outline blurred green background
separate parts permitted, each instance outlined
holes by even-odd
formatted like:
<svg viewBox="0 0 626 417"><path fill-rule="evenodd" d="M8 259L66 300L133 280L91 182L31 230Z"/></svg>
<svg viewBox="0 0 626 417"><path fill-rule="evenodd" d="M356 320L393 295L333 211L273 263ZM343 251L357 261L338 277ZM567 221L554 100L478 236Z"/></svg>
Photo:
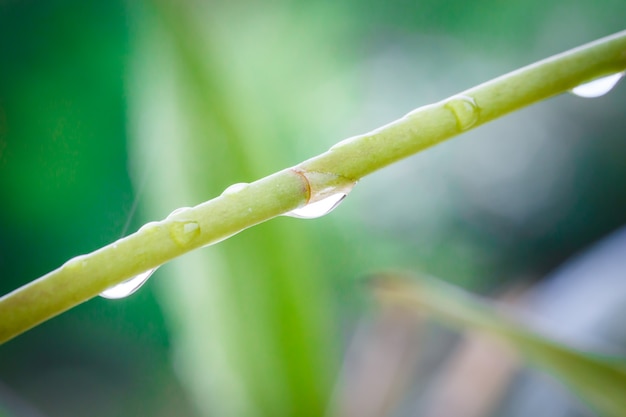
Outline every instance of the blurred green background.
<svg viewBox="0 0 626 417"><path fill-rule="evenodd" d="M249 182L323 152L335 142L385 124L411 110L547 56L623 29L626 5L623 1L529 1L517 4L496 1L294 2L109 1L46 0L40 1L0 1L0 290L3 295L61 265L67 259L96 249L181 206L191 206L215 196L232 183ZM570 256L626 223L626 95L623 84L607 95L590 101L565 94L507 117L366 178L331 216L307 221L283 217L244 232L216 246L199 250L161 268L140 291L124 300L93 299L0 347L0 412L10 416L202 416L324 416L331 405L348 340L369 306L359 280L372 271L395 268L424 271L481 293L494 293L515 284L536 282ZM444 333L436 339L445 346L451 336Z"/></svg>

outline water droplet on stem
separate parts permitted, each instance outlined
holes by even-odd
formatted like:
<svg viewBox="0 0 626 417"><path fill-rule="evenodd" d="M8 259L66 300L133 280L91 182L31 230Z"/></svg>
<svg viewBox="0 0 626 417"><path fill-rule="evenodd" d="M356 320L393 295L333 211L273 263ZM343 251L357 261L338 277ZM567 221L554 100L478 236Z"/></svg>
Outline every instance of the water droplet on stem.
<svg viewBox="0 0 626 417"><path fill-rule="evenodd" d="M193 208L188 207L182 207L175 210L167 216L167 220L171 221L167 227L173 240L178 244L182 246L186 246L193 240L201 234L201 230L199 224L194 218Z"/></svg>
<svg viewBox="0 0 626 417"><path fill-rule="evenodd" d="M175 242L182 246L189 244L193 240L200 235L201 231L199 224L195 221L176 221L169 226L170 235Z"/></svg>
<svg viewBox="0 0 626 417"><path fill-rule="evenodd" d="M139 232L148 233L153 233L157 232L160 226L161 226L159 222L153 221L147 223L140 227Z"/></svg>
<svg viewBox="0 0 626 417"><path fill-rule="evenodd" d="M304 178L309 192L308 200L307 204L284 214L286 216L307 219L314 219L325 215L334 210L351 191L356 183L356 181L335 174L322 172L297 170L296 172Z"/></svg>
<svg viewBox="0 0 626 417"><path fill-rule="evenodd" d="M347 195L348 193L340 192L313 203L308 204L285 214L284 216L307 219L314 219L325 215L329 213L337 207Z"/></svg>
<svg viewBox="0 0 626 417"><path fill-rule="evenodd" d="M86 258L88 258L84 255L79 255L67 261L63 266L64 269L80 270L80 269L84 268L87 264Z"/></svg>
<svg viewBox="0 0 626 417"><path fill-rule="evenodd" d="M131 278L111 287L100 293L101 297L109 299L119 299L124 298L132 294L138 290L150 277L157 269L158 267L144 272L137 275Z"/></svg>
<svg viewBox="0 0 626 417"><path fill-rule="evenodd" d="M182 215L183 214L187 212L192 209L189 207L180 207L171 212L167 217L169 218Z"/></svg>
<svg viewBox="0 0 626 417"><path fill-rule="evenodd" d="M249 186L249 184L247 183L235 183L226 188L222 193L222 195L230 195L235 194L241 191Z"/></svg>
<svg viewBox="0 0 626 417"><path fill-rule="evenodd" d="M606 76L587 82L576 87L571 90L571 93L580 97L587 98L594 98L602 96L606 94L614 88L624 76L624 71Z"/></svg>
<svg viewBox="0 0 626 417"><path fill-rule="evenodd" d="M367 136L368 135L357 135L359 136L355 136L344 139L337 143L332 146L329 150L331 151L339 149L343 147L351 144Z"/></svg>
<svg viewBox="0 0 626 417"><path fill-rule="evenodd" d="M478 106L474 98L462 95L454 96L444 104L444 107L452 112L457 122L457 127L459 131L464 131L475 125L479 119L480 108Z"/></svg>

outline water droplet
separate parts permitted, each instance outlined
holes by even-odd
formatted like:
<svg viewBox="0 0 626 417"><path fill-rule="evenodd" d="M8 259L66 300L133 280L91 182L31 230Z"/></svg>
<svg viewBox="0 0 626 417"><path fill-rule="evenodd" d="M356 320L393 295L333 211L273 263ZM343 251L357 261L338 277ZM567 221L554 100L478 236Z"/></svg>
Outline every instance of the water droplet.
<svg viewBox="0 0 626 417"><path fill-rule="evenodd" d="M464 131L475 125L479 118L480 109L472 97L461 95L453 97L444 104L444 107L452 112L457 122L457 127L459 131Z"/></svg>
<svg viewBox="0 0 626 417"><path fill-rule="evenodd" d="M158 267L144 272L137 275L131 278L111 287L100 293L101 297L109 299L120 299L128 296L132 294L138 290L150 277L157 269Z"/></svg>
<svg viewBox="0 0 626 417"><path fill-rule="evenodd" d="M337 207L347 195L347 193L341 192L329 196L323 199L306 205L285 214L285 216L307 219L314 219L325 215L329 213Z"/></svg>
<svg viewBox="0 0 626 417"><path fill-rule="evenodd" d="M230 195L235 194L241 191L249 186L249 184L247 183L237 183L231 185L225 189L222 193L222 195Z"/></svg>
<svg viewBox="0 0 626 417"><path fill-rule="evenodd" d="M366 135L357 135L359 136L355 136L344 139L334 145L330 148L330 151L336 150L352 143L364 137Z"/></svg>
<svg viewBox="0 0 626 417"><path fill-rule="evenodd" d="M187 212L192 209L189 207L180 207L171 212L167 217L169 218L173 217L178 216Z"/></svg>
<svg viewBox="0 0 626 417"><path fill-rule="evenodd" d="M147 223L140 227L139 231L145 233L152 233L157 231L160 226L161 226L159 222L152 221Z"/></svg>
<svg viewBox="0 0 626 417"><path fill-rule="evenodd" d="M86 262L87 256L85 255L79 255L67 261L63 266L64 269L73 270L79 270L83 268L87 265L87 260Z"/></svg>
<svg viewBox="0 0 626 417"><path fill-rule="evenodd" d="M199 224L195 221L177 221L172 223L169 227L170 235L175 242L182 246L186 246L193 240L201 234L201 230Z"/></svg>
<svg viewBox="0 0 626 417"><path fill-rule="evenodd" d="M306 180L306 185L309 192L307 204L284 214L286 216L307 219L314 219L326 215L336 208L341 202L351 191L355 185L356 181L331 173L312 171L306 171L300 169L294 170Z"/></svg>
<svg viewBox="0 0 626 417"><path fill-rule="evenodd" d="M194 212L192 208L188 207L182 207L175 210L167 216L167 225L170 235L175 242L181 246L186 246L193 240L200 235L201 231L199 224L194 218Z"/></svg>
<svg viewBox="0 0 626 417"><path fill-rule="evenodd" d="M587 98L594 98L602 96L606 94L614 88L625 74L624 72L620 72L596 79L578 86L572 89L571 93L580 97Z"/></svg>

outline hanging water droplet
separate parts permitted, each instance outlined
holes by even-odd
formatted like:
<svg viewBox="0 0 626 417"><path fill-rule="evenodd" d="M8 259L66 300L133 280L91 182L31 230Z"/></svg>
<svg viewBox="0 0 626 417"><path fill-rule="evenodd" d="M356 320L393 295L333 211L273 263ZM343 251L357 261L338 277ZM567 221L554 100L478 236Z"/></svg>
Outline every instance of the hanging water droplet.
<svg viewBox="0 0 626 417"><path fill-rule="evenodd" d="M625 74L624 72L620 72L596 79L578 86L572 89L571 93L580 97L587 98L594 98L602 96L606 94L614 88Z"/></svg>
<svg viewBox="0 0 626 417"><path fill-rule="evenodd" d="M285 214L285 216L307 219L314 219L325 215L329 213L337 207L347 195L348 193L340 192L313 203L308 204Z"/></svg>
<svg viewBox="0 0 626 417"><path fill-rule="evenodd" d="M138 290L150 277L157 269L158 267L144 272L137 275L131 278L111 287L100 293L101 297L109 299L120 299L128 296L132 294Z"/></svg>
<svg viewBox="0 0 626 417"><path fill-rule="evenodd" d="M231 185L225 189L222 193L222 195L230 195L235 194L241 191L249 186L249 184L247 183L237 183Z"/></svg>
<svg viewBox="0 0 626 417"><path fill-rule="evenodd" d="M464 131L475 125L479 118L480 109L472 97L461 95L453 97L444 104L444 107L452 112L457 122L457 127L459 131Z"/></svg>
<svg viewBox="0 0 626 417"><path fill-rule="evenodd" d="M341 202L351 191L357 182L336 174L316 171L306 171L298 168L293 170L305 179L308 190L308 201L306 205L293 210L282 215L286 216L307 219L314 219L326 215L336 208Z"/></svg>
<svg viewBox="0 0 626 417"><path fill-rule="evenodd" d="M199 224L195 221L177 221L172 223L169 227L170 235L175 242L182 246L186 246L193 240L200 235L201 231Z"/></svg>

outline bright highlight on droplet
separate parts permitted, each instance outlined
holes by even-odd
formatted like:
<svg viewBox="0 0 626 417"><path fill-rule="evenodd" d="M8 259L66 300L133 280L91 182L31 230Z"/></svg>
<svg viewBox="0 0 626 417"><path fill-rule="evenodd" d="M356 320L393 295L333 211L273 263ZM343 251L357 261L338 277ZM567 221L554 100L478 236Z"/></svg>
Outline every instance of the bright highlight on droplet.
<svg viewBox="0 0 626 417"><path fill-rule="evenodd" d="M457 127L460 131L464 131L470 128L476 124L479 118L480 110L474 98L463 95L459 95L452 98L445 103L444 107L452 112L457 122Z"/></svg>
<svg viewBox="0 0 626 417"><path fill-rule="evenodd" d="M580 85L572 89L571 93L580 97L587 98L594 98L602 96L606 94L614 88L623 77L625 73L621 71L620 73L612 74Z"/></svg>
<svg viewBox="0 0 626 417"><path fill-rule="evenodd" d="M305 206L284 214L286 216L305 219L312 219L324 216L334 210L343 200L347 195L346 193L343 192L331 195L319 201L308 204Z"/></svg>
<svg viewBox="0 0 626 417"><path fill-rule="evenodd" d="M109 299L119 299L124 298L132 294L138 290L150 277L157 269L159 267L146 271L135 276L100 293L101 297Z"/></svg>

